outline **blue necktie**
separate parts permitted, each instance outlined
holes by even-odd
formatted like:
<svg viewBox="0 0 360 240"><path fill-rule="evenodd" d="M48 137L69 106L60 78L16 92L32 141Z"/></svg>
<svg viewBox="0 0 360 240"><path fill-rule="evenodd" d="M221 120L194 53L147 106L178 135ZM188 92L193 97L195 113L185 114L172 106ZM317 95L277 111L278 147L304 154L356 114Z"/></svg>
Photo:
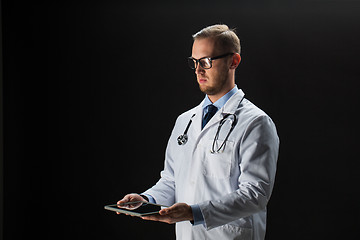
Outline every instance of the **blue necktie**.
<svg viewBox="0 0 360 240"><path fill-rule="evenodd" d="M202 130L204 127L215 114L216 113L218 109L213 105L208 105L207 108L208 108L208 112L205 115L202 122Z"/></svg>

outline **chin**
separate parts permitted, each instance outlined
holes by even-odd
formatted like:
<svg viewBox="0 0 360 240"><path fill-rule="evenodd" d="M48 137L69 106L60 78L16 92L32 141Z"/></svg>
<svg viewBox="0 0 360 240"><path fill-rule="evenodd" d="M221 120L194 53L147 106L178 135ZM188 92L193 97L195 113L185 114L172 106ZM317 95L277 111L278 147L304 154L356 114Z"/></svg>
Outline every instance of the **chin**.
<svg viewBox="0 0 360 240"><path fill-rule="evenodd" d="M204 93L208 95L212 95L216 94L217 90L211 87L202 85L199 85L200 90Z"/></svg>

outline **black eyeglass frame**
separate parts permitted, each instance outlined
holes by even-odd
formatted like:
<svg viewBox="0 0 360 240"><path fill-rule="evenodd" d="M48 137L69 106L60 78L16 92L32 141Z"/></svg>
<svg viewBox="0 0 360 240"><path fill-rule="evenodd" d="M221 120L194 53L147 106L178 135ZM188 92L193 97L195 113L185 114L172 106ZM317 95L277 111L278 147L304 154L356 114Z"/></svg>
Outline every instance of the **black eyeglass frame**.
<svg viewBox="0 0 360 240"><path fill-rule="evenodd" d="M192 69L196 69L199 64L200 64L200 66L204 69L210 69L212 66L212 60L223 58L228 56L231 55L236 54L234 53L227 53L225 54L213 57L205 57L198 59L196 59L192 57L188 57L189 68L190 67ZM208 59L210 64L210 67L204 67L200 61L204 59ZM195 60L195 67L192 67L192 63L190 61L194 62Z"/></svg>

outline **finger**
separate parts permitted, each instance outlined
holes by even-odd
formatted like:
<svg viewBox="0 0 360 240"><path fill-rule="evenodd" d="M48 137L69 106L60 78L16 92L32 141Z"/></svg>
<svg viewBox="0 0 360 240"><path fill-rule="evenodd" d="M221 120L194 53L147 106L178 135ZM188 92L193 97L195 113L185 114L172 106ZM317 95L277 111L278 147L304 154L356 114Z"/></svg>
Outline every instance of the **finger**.
<svg viewBox="0 0 360 240"><path fill-rule="evenodd" d="M131 196L127 195L125 196L124 197L124 198L118 201L117 204L117 205L121 205L125 203L130 201L130 197Z"/></svg>
<svg viewBox="0 0 360 240"><path fill-rule="evenodd" d="M176 221L170 217L166 216L154 215L150 216L146 216L142 217L143 220L147 220L156 221L162 222L170 224L175 223Z"/></svg>
<svg viewBox="0 0 360 240"><path fill-rule="evenodd" d="M158 215L149 215L147 216L140 217L144 220L159 221L161 221L161 217Z"/></svg>
<svg viewBox="0 0 360 240"><path fill-rule="evenodd" d="M150 220L154 221L154 218L152 218L148 216L142 216L144 217L140 217L144 220Z"/></svg>
<svg viewBox="0 0 360 240"><path fill-rule="evenodd" d="M166 215L171 213L172 212L171 209L163 209L159 211L159 214L162 215Z"/></svg>
<svg viewBox="0 0 360 240"><path fill-rule="evenodd" d="M176 206L173 205L173 206L166 208L160 210L159 213L161 215L165 215L170 214L176 211Z"/></svg>

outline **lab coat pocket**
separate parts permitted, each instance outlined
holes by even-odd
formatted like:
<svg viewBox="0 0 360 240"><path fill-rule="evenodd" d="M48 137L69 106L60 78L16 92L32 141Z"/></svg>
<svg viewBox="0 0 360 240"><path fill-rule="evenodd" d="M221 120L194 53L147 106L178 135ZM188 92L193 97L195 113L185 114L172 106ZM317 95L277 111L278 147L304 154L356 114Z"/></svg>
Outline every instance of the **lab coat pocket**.
<svg viewBox="0 0 360 240"><path fill-rule="evenodd" d="M213 140L208 140L204 148L206 148L204 152L205 154L203 161L203 174L208 177L219 179L225 179L230 178L231 174L231 170L233 154L233 150L234 142L230 141L226 141L225 148L220 150L222 151L217 152L216 151L221 145L225 141L221 140L217 140L214 145L215 152L213 154L212 152Z"/></svg>
<svg viewBox="0 0 360 240"><path fill-rule="evenodd" d="M221 239L231 239L238 240L249 239L253 239L253 233L252 235L253 230L252 229L244 228L239 227L227 224L220 227L219 226L219 230L222 230L223 235L222 233ZM221 238L216 238L219 239Z"/></svg>

